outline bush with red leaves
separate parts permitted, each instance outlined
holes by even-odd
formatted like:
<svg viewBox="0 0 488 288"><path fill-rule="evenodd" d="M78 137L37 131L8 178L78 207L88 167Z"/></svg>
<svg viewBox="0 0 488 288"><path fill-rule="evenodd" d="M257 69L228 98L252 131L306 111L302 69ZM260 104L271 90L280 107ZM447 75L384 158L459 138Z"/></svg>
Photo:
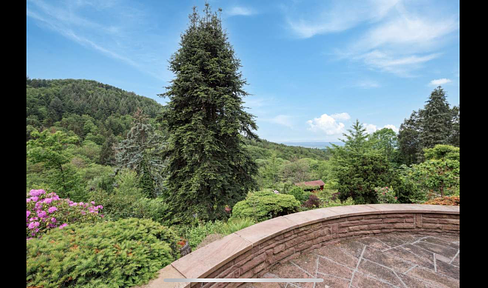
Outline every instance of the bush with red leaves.
<svg viewBox="0 0 488 288"><path fill-rule="evenodd" d="M310 194L308 200L304 202L302 206L303 206L310 209L312 208L316 208L320 206L320 199L314 194Z"/></svg>
<svg viewBox="0 0 488 288"><path fill-rule="evenodd" d="M432 199L428 201L424 202L424 204L439 205L459 206L460 206L460 197L458 196L446 196L444 197L440 197Z"/></svg>

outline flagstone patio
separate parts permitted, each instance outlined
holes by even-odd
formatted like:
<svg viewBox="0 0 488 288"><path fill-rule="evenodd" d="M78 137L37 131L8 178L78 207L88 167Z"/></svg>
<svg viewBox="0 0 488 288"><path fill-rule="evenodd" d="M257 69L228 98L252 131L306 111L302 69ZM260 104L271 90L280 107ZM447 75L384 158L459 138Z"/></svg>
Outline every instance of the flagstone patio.
<svg viewBox="0 0 488 288"><path fill-rule="evenodd" d="M264 274L261 278L321 278L324 282L314 283L248 283L243 287L250 288L261 288L265 287L288 288L305 287L303 288L343 287L459 287L459 261L460 257L459 242L459 236L439 234L432 235L403 233L391 233L382 235L343 240L311 251L297 258L277 265Z"/></svg>

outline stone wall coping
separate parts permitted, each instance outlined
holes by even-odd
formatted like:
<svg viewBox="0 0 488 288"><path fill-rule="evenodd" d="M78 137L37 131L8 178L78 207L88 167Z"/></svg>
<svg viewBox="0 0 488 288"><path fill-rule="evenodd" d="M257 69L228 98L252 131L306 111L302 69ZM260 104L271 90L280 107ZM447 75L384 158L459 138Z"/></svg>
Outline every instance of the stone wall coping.
<svg viewBox="0 0 488 288"><path fill-rule="evenodd" d="M334 207L315 209L282 216L261 222L228 235L197 250L175 261L161 270L158 278L143 286L148 288L157 287L190 287L189 283L180 283L162 282L163 278L204 278L221 267L247 251L270 239L293 229L320 222L347 217L364 215L417 213L426 214L459 214L460 206L454 206L415 204L368 204L362 205L338 206Z"/></svg>

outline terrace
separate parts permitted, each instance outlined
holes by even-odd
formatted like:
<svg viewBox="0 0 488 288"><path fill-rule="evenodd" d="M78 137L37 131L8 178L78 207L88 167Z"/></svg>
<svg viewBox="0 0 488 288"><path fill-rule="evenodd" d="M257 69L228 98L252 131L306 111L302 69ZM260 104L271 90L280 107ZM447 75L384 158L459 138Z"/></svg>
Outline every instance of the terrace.
<svg viewBox="0 0 488 288"><path fill-rule="evenodd" d="M398 287L459 287L459 206L450 206L415 204L375 204L346 206L317 209L274 218L243 229L205 246L177 260L160 270L158 278L143 286L144 288L163 287L189 288L194 287L244 287L248 288L271 287ZM212 283L182 282L164 282L170 278L190 279L201 278L321 278L324 282L314 283L249 283L227 282Z"/></svg>

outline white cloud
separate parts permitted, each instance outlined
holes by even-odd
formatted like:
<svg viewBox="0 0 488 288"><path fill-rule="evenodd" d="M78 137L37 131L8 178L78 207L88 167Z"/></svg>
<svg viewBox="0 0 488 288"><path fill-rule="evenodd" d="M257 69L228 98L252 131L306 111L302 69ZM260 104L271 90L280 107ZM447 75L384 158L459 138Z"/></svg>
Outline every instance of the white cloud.
<svg viewBox="0 0 488 288"><path fill-rule="evenodd" d="M392 16L390 20L381 22L365 33L354 45L358 48L367 50L374 49L379 47L406 50L413 52L417 50L423 51L435 48L438 44L442 37L456 30L457 28L457 22L455 18L437 19L430 19L426 16L421 16L410 13L403 9L399 9L398 13Z"/></svg>
<svg viewBox="0 0 488 288"><path fill-rule="evenodd" d="M414 1L392 1L359 1L353 5L346 1L334 1L326 7L318 7L304 18L285 16L291 32L301 38L308 38L324 34L342 32L357 27L361 27L359 34L355 33L354 39L344 46L335 48L335 54L340 59L360 62L372 69L395 74L402 77L408 77L415 76L414 72L430 61L441 56L440 50L452 37L459 28L459 17L455 15L449 15L434 7ZM363 88L374 88L374 86L364 85Z"/></svg>
<svg viewBox="0 0 488 288"><path fill-rule="evenodd" d="M396 126L389 124L387 125L386 125L382 128L387 128L391 129L396 133L400 132L399 131L399 130Z"/></svg>
<svg viewBox="0 0 488 288"><path fill-rule="evenodd" d="M379 130L386 128L392 129L395 133L398 133L399 131L400 130L393 125L389 124L388 124L384 126L383 127L378 129L377 125L364 123L362 124L368 134L371 134Z"/></svg>
<svg viewBox="0 0 488 288"><path fill-rule="evenodd" d="M305 18L295 19L288 18L287 21L289 27L294 34L301 38L309 38L321 34L340 32L354 27L363 22L368 21L374 22L383 18L388 12L392 8L397 4L398 0L371 0L367 1L359 1L352 6L345 1L333 1L331 7L321 8L318 17L312 20L309 13Z"/></svg>
<svg viewBox="0 0 488 288"><path fill-rule="evenodd" d="M346 120L350 119L349 113L339 113L331 115L323 114L319 117L312 120L308 120L307 123L310 127L308 129L315 132L325 132L326 135L336 135L344 133L345 129L345 124L337 121L338 120Z"/></svg>
<svg viewBox="0 0 488 288"><path fill-rule="evenodd" d="M250 8L249 8L237 6L230 8L228 12L225 13L229 16L250 16L256 14L256 11Z"/></svg>
<svg viewBox="0 0 488 288"><path fill-rule="evenodd" d="M446 78L441 78L443 79L437 79L433 80L428 84L432 86L437 86L446 84L451 82L451 80Z"/></svg>
<svg viewBox="0 0 488 288"><path fill-rule="evenodd" d="M361 60L368 66L375 69L392 73L397 75L406 77L411 76L412 70L417 69L424 63L434 59L440 56L439 52L422 56L415 55L403 56L395 55L395 53L391 53L387 54L381 51L377 50L372 51L352 58L356 60Z"/></svg>
<svg viewBox="0 0 488 288"><path fill-rule="evenodd" d="M344 112L342 113L333 114L329 117L331 117L336 120L349 120L351 118L349 114Z"/></svg>
<svg viewBox="0 0 488 288"><path fill-rule="evenodd" d="M363 127L365 128L367 133L370 134L371 134L377 131L378 130L376 125L372 124L363 123Z"/></svg>

